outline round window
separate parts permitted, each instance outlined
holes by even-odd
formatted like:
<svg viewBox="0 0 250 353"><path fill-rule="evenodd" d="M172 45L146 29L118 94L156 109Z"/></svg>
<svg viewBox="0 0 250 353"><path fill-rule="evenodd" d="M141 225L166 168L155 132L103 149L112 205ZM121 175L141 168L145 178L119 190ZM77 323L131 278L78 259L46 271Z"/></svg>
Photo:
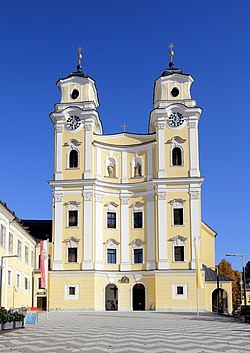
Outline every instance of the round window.
<svg viewBox="0 0 250 353"><path fill-rule="evenodd" d="M171 91L171 93L173 97L177 97L179 94L179 89L176 87L174 87Z"/></svg>
<svg viewBox="0 0 250 353"><path fill-rule="evenodd" d="M74 89L71 94L72 99L77 99L79 95L79 91L76 89Z"/></svg>

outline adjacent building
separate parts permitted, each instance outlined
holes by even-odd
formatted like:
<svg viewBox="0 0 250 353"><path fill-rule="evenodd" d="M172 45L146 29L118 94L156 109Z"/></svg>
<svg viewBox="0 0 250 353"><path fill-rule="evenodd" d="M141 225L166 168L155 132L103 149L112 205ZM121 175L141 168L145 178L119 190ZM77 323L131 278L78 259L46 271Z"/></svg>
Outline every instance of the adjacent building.
<svg viewBox="0 0 250 353"><path fill-rule="evenodd" d="M32 237L22 225L20 221L12 211L8 208L6 204L0 201L0 283L0 306L17 308L22 306L29 307L32 305L32 284L33 272L35 261L36 240Z"/></svg>

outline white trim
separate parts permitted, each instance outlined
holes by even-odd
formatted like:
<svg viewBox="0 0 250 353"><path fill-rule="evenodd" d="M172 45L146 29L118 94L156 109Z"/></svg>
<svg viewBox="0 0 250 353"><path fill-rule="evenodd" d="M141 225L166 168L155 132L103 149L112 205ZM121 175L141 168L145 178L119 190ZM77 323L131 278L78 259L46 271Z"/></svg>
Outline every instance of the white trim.
<svg viewBox="0 0 250 353"><path fill-rule="evenodd" d="M52 270L61 270L63 269L62 262L62 223L63 209L62 205L63 193L61 188L59 188L55 190L54 191L53 199L54 209L54 258Z"/></svg>
<svg viewBox="0 0 250 353"><path fill-rule="evenodd" d="M194 117L190 117L189 120L189 141L190 161L190 177L198 177L200 176L199 165L199 159L198 140L198 120Z"/></svg>
<svg viewBox="0 0 250 353"><path fill-rule="evenodd" d="M103 270L103 202L102 204L103 195L100 193L95 193L95 258L94 269L97 270Z"/></svg>
<svg viewBox="0 0 250 353"><path fill-rule="evenodd" d="M128 206L129 200L129 196L125 194L121 194L120 196L121 202L120 207L121 211L120 216L120 220L121 224L120 225L121 249L120 270L121 271L128 271L130 270L129 259L129 244L128 246L129 240L129 210Z"/></svg>
<svg viewBox="0 0 250 353"><path fill-rule="evenodd" d="M147 257L146 266L147 270L153 270L156 268L155 261L155 220L154 199L154 195L151 191L151 193L148 197L147 202L147 249Z"/></svg>
<svg viewBox="0 0 250 353"><path fill-rule="evenodd" d="M157 217L158 215L158 269L167 269L169 268L167 252L167 211L166 196L166 192L162 191L158 191L158 198L157 202L158 208L158 212Z"/></svg>
<svg viewBox="0 0 250 353"><path fill-rule="evenodd" d="M185 226L185 209L184 204L186 200L179 199L175 199L170 201L171 207L171 216L172 214L171 221L171 226L176 227L181 227ZM176 209L182 209L183 211L183 224L179 225L178 224L174 224L174 210Z"/></svg>
<svg viewBox="0 0 250 353"><path fill-rule="evenodd" d="M145 263L144 259L145 261L145 255L144 246L140 246L132 245L132 263L136 265L141 265L139 264L143 265ZM142 249L142 262L139 262L135 263L134 256L134 252L135 250L139 250Z"/></svg>
<svg viewBox="0 0 250 353"><path fill-rule="evenodd" d="M63 125L61 124L56 124L54 125L55 131L55 180L62 180L62 139Z"/></svg>
<svg viewBox="0 0 250 353"><path fill-rule="evenodd" d="M189 195L190 193L190 218L191 238L192 243L191 246L192 249L191 254L192 252L191 267L192 269L196 269L195 254L195 239L199 239L200 231L201 218L200 213L200 202L199 198L200 192L200 188L190 188Z"/></svg>
<svg viewBox="0 0 250 353"><path fill-rule="evenodd" d="M165 126L164 122L157 122L157 137L158 147L157 145L158 151L158 178L164 178L165 176L165 157L164 138L164 127L161 126Z"/></svg>
<svg viewBox="0 0 250 353"><path fill-rule="evenodd" d="M92 191L88 190L89 191L85 190L83 192L84 203L83 230L84 237L83 248L83 258L82 269L85 270L89 270L93 268L92 249L92 243L93 239L92 234Z"/></svg>
<svg viewBox="0 0 250 353"><path fill-rule="evenodd" d="M92 138L91 126L92 124L90 123L86 124L85 122L84 129L84 179L88 179L91 178L91 167L92 163L91 148L91 136Z"/></svg>
<svg viewBox="0 0 250 353"><path fill-rule="evenodd" d="M127 153L123 151L121 152L122 154L122 183L127 183L128 181L127 165Z"/></svg>
<svg viewBox="0 0 250 353"><path fill-rule="evenodd" d="M65 245L66 257L66 262L67 264L70 263L70 264L75 263L79 263L79 239L76 239L75 237L71 237L65 240L66 246ZM76 248L77 250L77 257L75 262L69 262L68 260L68 254L69 256L68 252L69 248Z"/></svg>
<svg viewBox="0 0 250 353"><path fill-rule="evenodd" d="M188 285L186 284L172 284L172 299L175 300L187 300L188 298ZM183 294L177 294L177 287L182 287L183 289Z"/></svg>
<svg viewBox="0 0 250 353"><path fill-rule="evenodd" d="M69 285L64 285L64 300L79 300L80 294L80 286L77 284L73 285L75 284L71 284ZM74 287L75 289L75 295L70 295L69 293L69 289L70 287Z"/></svg>

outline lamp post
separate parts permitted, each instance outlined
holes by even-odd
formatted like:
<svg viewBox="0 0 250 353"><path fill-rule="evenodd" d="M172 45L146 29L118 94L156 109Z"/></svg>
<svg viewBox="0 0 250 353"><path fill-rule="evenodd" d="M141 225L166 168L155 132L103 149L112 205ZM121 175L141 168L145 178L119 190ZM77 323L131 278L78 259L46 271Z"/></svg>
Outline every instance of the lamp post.
<svg viewBox="0 0 250 353"><path fill-rule="evenodd" d="M2 290L3 274L3 264L4 258L15 258L19 256L17 255L5 255L1 257L1 261L0 274L0 309L2 306Z"/></svg>
<svg viewBox="0 0 250 353"><path fill-rule="evenodd" d="M233 254L229 253L225 255L228 256L232 256L241 257L242 259L242 281L243 285L244 301L244 322L246 322L246 283L245 274L244 259L244 255L242 254ZM242 301L242 298L241 299Z"/></svg>

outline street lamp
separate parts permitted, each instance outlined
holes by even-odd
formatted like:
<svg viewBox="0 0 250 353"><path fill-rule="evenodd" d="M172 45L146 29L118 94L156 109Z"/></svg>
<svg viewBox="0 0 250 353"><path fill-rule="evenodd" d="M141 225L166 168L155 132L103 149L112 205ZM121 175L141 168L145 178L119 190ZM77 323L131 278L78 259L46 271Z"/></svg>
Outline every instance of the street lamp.
<svg viewBox="0 0 250 353"><path fill-rule="evenodd" d="M3 280L2 282L3 278L3 264L4 258L15 258L19 256L17 255L5 255L1 257L1 261L0 274L0 309L2 306L2 284Z"/></svg>
<svg viewBox="0 0 250 353"><path fill-rule="evenodd" d="M246 322L246 283L245 274L244 259L244 255L242 254L233 254L229 253L225 255L228 256L232 256L241 257L242 259L242 279L243 285L244 301L244 322ZM241 299L242 301L242 298Z"/></svg>

